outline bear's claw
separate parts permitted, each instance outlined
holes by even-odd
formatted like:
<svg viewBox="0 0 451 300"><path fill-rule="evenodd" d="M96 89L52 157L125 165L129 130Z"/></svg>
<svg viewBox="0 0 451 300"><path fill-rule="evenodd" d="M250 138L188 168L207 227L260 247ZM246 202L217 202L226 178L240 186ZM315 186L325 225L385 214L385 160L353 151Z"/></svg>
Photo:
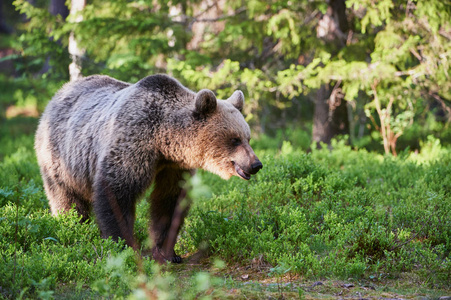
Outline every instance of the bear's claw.
<svg viewBox="0 0 451 300"><path fill-rule="evenodd" d="M182 258L180 256L176 255L170 258L172 263L180 263L182 262Z"/></svg>
<svg viewBox="0 0 451 300"><path fill-rule="evenodd" d="M163 264L168 261L172 263L180 263L182 262L182 258L180 256L176 255L174 251L172 256L168 255L163 255L161 248L157 247L154 247L152 251L152 255L154 260L161 264Z"/></svg>

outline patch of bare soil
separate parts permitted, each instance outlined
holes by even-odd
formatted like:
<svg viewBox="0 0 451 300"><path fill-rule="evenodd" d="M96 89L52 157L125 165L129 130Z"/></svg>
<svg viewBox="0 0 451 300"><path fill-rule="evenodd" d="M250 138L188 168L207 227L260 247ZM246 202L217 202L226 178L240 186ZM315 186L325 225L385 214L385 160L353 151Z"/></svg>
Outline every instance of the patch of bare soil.
<svg viewBox="0 0 451 300"><path fill-rule="evenodd" d="M206 253L197 252L184 258L184 263L177 265L168 265L168 267L182 279L186 279L195 272L201 271L210 272L215 277L223 279L223 284L218 288L222 290L220 298L241 299L380 299L384 300L407 299L432 299L451 300L451 285L448 289L430 287L425 283L421 284L411 280L412 276L403 275L396 279L374 280L358 280L354 279L344 280L327 279L312 281L296 274L287 273L282 276L275 276L271 270L272 266L266 263L261 259L254 259L253 261L241 264L231 263L227 264L222 268L215 267L215 257L207 257Z"/></svg>

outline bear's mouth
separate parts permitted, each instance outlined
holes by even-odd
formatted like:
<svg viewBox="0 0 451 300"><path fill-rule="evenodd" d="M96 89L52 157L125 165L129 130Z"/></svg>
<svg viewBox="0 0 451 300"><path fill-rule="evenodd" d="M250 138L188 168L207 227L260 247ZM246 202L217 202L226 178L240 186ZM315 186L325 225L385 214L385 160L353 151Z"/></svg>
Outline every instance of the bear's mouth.
<svg viewBox="0 0 451 300"><path fill-rule="evenodd" d="M246 180L249 180L251 177L251 175L243 170L243 169L238 166L238 164L236 164L233 160L232 162L233 164L236 172L240 177Z"/></svg>

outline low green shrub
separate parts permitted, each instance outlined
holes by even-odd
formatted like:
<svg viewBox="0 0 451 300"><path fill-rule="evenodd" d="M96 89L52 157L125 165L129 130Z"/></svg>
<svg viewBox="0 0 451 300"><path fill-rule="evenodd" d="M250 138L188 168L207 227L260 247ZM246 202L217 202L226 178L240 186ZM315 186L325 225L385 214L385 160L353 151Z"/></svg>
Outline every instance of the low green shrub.
<svg viewBox="0 0 451 300"><path fill-rule="evenodd" d="M195 200L175 249L183 255L190 255L199 250L205 250L229 264L251 265L257 262L267 267L269 276L281 276L289 272L313 280L324 278L359 278L375 280L386 278L396 278L407 272L415 274L420 282L446 287L451 279L451 195L451 150L442 146L437 140L430 138L423 145L424 150L418 154L402 154L398 158L352 149L343 142L334 142L333 149L313 149L309 154L285 140L277 148L256 149L264 165L263 169L248 182L235 177L229 181L223 181L214 175L201 171L192 183L197 192L191 195ZM175 299L180 298L221 297L219 286L225 282L207 273L193 271L180 282L176 270L158 267L149 257L138 258L134 252L123 244L101 239L94 219L82 224L75 212L56 217L51 216L33 150L33 135L29 133L12 138L2 137L0 145L0 271L0 296L7 298L122 298L141 299L153 295ZM135 234L141 245L147 246L147 228L149 205L145 200L138 204Z"/></svg>
<svg viewBox="0 0 451 300"><path fill-rule="evenodd" d="M188 251L192 251L207 241L212 251L230 262L250 262L259 256L272 266L287 265L291 271L312 278L333 276L341 278L373 276L382 272L394 277L406 271L428 274L428 280L438 282L449 277L449 263L451 228L451 202L449 190L451 186L450 150L441 148L432 159L420 162L408 156L401 158L385 157L362 150L355 151L341 142L334 142L332 152L326 148L315 149L309 154L294 150L285 144L278 155L261 156L265 168L249 182L236 179L221 184L222 193L210 199L201 199L195 203L181 241L194 240ZM201 172L205 182L213 181L210 174ZM215 185L215 192L220 193Z"/></svg>

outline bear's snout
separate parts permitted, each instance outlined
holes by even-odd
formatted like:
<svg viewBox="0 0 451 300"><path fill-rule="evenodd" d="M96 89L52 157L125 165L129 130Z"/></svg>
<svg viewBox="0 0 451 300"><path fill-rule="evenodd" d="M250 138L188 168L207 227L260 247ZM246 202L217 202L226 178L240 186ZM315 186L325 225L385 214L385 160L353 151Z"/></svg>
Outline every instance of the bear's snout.
<svg viewBox="0 0 451 300"><path fill-rule="evenodd" d="M257 159L256 162L254 162L251 166L250 174L256 174L259 170L263 168L263 166L261 162Z"/></svg>
<svg viewBox="0 0 451 300"><path fill-rule="evenodd" d="M263 168L263 166L261 162L257 159L256 160L256 161L246 167L241 167L236 163L233 160L232 163L235 169L237 175L246 180L249 180L251 177L251 175L255 175L259 170Z"/></svg>

